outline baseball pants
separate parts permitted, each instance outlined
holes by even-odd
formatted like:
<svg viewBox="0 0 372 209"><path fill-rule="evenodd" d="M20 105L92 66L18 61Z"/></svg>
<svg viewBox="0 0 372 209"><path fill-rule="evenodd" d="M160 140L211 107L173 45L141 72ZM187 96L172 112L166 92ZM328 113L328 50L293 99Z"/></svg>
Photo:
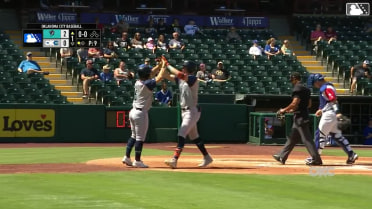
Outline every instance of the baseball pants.
<svg viewBox="0 0 372 209"><path fill-rule="evenodd" d="M200 136L199 135L197 128L197 123L200 118L201 114L197 107L186 110L182 110L182 122L179 130L178 135L179 136L186 138L186 136L189 136L189 139L192 140L196 139Z"/></svg>
<svg viewBox="0 0 372 209"><path fill-rule="evenodd" d="M326 138L330 133L338 145L342 147L344 151L348 154L352 151L348 140L342 135L342 131L338 129L337 124L337 119L336 114L333 110L329 110L322 113L318 128L319 128L319 149L320 153L321 151L325 146L326 140Z"/></svg>
<svg viewBox="0 0 372 209"><path fill-rule="evenodd" d="M131 133L132 131L131 137L137 141L141 141L143 142L145 141L148 128L149 121L148 116L148 112L146 111L140 110L133 108L130 112L129 114L129 118L131 127Z"/></svg>
<svg viewBox="0 0 372 209"><path fill-rule="evenodd" d="M279 154L283 161L285 162L287 159L289 155L295 146L297 144L301 141L303 142L307 150L311 156L315 161L321 161L320 156L316 150L314 141L312 139L309 126L309 119L305 119L305 120L301 117L296 118L295 116L293 124L291 136L288 138L286 143L282 150Z"/></svg>

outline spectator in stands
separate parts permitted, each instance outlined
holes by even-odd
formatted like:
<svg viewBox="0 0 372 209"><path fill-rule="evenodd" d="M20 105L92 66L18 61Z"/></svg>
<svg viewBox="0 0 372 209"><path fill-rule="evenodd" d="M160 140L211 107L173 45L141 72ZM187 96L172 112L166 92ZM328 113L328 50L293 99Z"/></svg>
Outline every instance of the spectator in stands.
<svg viewBox="0 0 372 209"><path fill-rule="evenodd" d="M155 96L155 100L161 105L171 106L172 97L172 93L171 91L167 89L167 84L166 82L162 82L161 88L162 87L160 91L156 92Z"/></svg>
<svg viewBox="0 0 372 209"><path fill-rule="evenodd" d="M315 30L311 32L310 39L311 42L313 47L313 49L316 53L318 50L317 43L321 40L325 39L325 35L323 31L321 29L321 25L319 24L317 24Z"/></svg>
<svg viewBox="0 0 372 209"><path fill-rule="evenodd" d="M218 82L222 82L227 81L230 77L230 73L224 68L222 60L221 62L220 60L217 64L217 68L212 71L212 76L211 74L213 81Z"/></svg>
<svg viewBox="0 0 372 209"><path fill-rule="evenodd" d="M93 68L93 60L87 60L86 63L86 68L82 70L80 74L81 78L83 81L83 98L87 98L89 91L89 86L91 82L91 81L95 80L99 78L99 74L97 70L98 69Z"/></svg>
<svg viewBox="0 0 372 209"><path fill-rule="evenodd" d="M295 56L295 54L290 48L289 49L290 45L288 40L284 40L283 43L282 48L281 46L281 51L283 55L288 56Z"/></svg>
<svg viewBox="0 0 372 209"><path fill-rule="evenodd" d="M121 61L118 68L115 69L114 74L114 78L116 79L118 86L124 80L128 79L132 79L134 77L134 73L129 71L130 70L126 69L126 65L124 61Z"/></svg>
<svg viewBox="0 0 372 209"><path fill-rule="evenodd" d="M172 30L171 31L172 33L176 32L180 34L181 34L182 30L181 32L181 27L179 23L179 20L176 18L174 18L171 26Z"/></svg>
<svg viewBox="0 0 372 209"><path fill-rule="evenodd" d="M165 41L165 38L163 34L160 34L157 41L156 48L157 49L162 49L167 51L168 53L168 45Z"/></svg>
<svg viewBox="0 0 372 209"><path fill-rule="evenodd" d="M370 78L372 77L370 73L370 67L369 69L370 61L368 60L364 60L362 64L356 65L351 68L350 74L352 83L350 87L350 93L354 93L353 92L355 89L358 79L362 78L360 77L365 77Z"/></svg>
<svg viewBox="0 0 372 209"><path fill-rule="evenodd" d="M71 48L61 48L60 50L61 64L62 66L70 60L73 55L73 49Z"/></svg>
<svg viewBox="0 0 372 209"><path fill-rule="evenodd" d="M165 23L164 19L162 18L158 20L157 29L158 34L164 34L168 33L169 30L167 25Z"/></svg>
<svg viewBox="0 0 372 209"><path fill-rule="evenodd" d="M79 63L86 62L86 61L88 58L88 52L87 48L80 48L77 50L77 54Z"/></svg>
<svg viewBox="0 0 372 209"><path fill-rule="evenodd" d="M104 48L103 53L103 57L107 59L107 63L109 63L111 59L117 58L118 56L115 49L114 44L114 42L110 41L109 41L106 48Z"/></svg>
<svg viewBox="0 0 372 209"><path fill-rule="evenodd" d="M269 60L272 56L278 55L280 52L279 48L275 46L276 41L275 38L271 38L267 41L267 45L265 47L264 52L267 56Z"/></svg>
<svg viewBox="0 0 372 209"><path fill-rule="evenodd" d="M45 71L42 71L41 68L37 62L32 60L32 52L27 52L26 56L26 60L24 60L19 64L18 69L19 72L23 72L29 75L35 73L41 73L45 75L49 75L49 72Z"/></svg>
<svg viewBox="0 0 372 209"><path fill-rule="evenodd" d="M150 37L147 39L147 43L145 44L145 48L151 50L154 54L155 52L156 46L152 37Z"/></svg>
<svg viewBox="0 0 372 209"><path fill-rule="evenodd" d="M201 63L199 66L199 70L196 74L196 78L197 77L199 81L205 82L209 81L212 77L211 74L206 71L206 67L204 63Z"/></svg>
<svg viewBox="0 0 372 209"><path fill-rule="evenodd" d="M144 48L144 45L141 39L141 34L138 32L136 32L134 37L131 41L131 46L134 48Z"/></svg>
<svg viewBox="0 0 372 209"><path fill-rule="evenodd" d="M109 82L113 80L113 76L112 72L110 72L111 69L109 65L108 64L103 66L103 71L100 73L99 78L101 81L105 82Z"/></svg>
<svg viewBox="0 0 372 209"><path fill-rule="evenodd" d="M264 123L265 139L272 139L273 133L273 127L270 123L269 125L269 119L267 118L265 118Z"/></svg>
<svg viewBox="0 0 372 209"><path fill-rule="evenodd" d="M123 32L127 32L129 31L129 27L130 27L128 23L123 20L125 19L121 18L120 18L118 23L116 24L114 28L115 28L115 32L119 34L122 34Z"/></svg>
<svg viewBox="0 0 372 209"><path fill-rule="evenodd" d="M370 118L369 119L368 125L365 128L363 132L364 138L365 136L365 140L364 144L367 145L372 145L372 117Z"/></svg>
<svg viewBox="0 0 372 209"><path fill-rule="evenodd" d="M179 33L178 32L174 32L173 35L173 39L170 40L169 44L169 48L174 49L179 49L183 50L185 47L184 43L180 41L179 37Z"/></svg>
<svg viewBox="0 0 372 209"><path fill-rule="evenodd" d="M233 42L241 42L242 40L240 36L236 31L236 28L232 26L230 29L231 30L227 33L226 40L228 42L232 41Z"/></svg>
<svg viewBox="0 0 372 209"><path fill-rule="evenodd" d="M337 39L337 34L330 25L327 29L327 30L324 34L325 39L328 43L329 45L332 41L336 41Z"/></svg>
<svg viewBox="0 0 372 209"><path fill-rule="evenodd" d="M190 35L192 36L196 34L197 33L203 34L199 27L196 24L194 20L189 20L188 24L184 26L184 30L186 35Z"/></svg>
<svg viewBox="0 0 372 209"><path fill-rule="evenodd" d="M253 44L250 48L249 50L249 54L252 55L255 60L258 58L256 57L262 56L263 48L259 45L257 40L253 40Z"/></svg>
<svg viewBox="0 0 372 209"><path fill-rule="evenodd" d="M139 65L139 68L143 68L143 67L147 66L151 68L153 67L151 66L150 61L151 61L150 58L145 58L144 63L144 64Z"/></svg>
<svg viewBox="0 0 372 209"><path fill-rule="evenodd" d="M118 38L115 43L115 47L119 47L124 49L127 50L130 48L131 43L129 37L128 39L128 34L127 32L123 32L121 38Z"/></svg>
<svg viewBox="0 0 372 209"><path fill-rule="evenodd" d="M98 49L100 48L91 47L93 48L89 48L88 51L88 59L92 59L94 62L96 58L97 59L98 59L102 57L102 54L100 50Z"/></svg>
<svg viewBox="0 0 372 209"><path fill-rule="evenodd" d="M157 31L153 18L150 18L146 27L145 28L145 33L146 37L152 37L156 35Z"/></svg>

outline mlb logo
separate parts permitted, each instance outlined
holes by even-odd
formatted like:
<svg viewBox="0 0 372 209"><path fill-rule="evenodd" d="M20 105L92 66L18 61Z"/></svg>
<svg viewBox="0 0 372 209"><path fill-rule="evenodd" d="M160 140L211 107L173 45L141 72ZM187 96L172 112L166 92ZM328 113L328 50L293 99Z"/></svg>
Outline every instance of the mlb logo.
<svg viewBox="0 0 372 209"><path fill-rule="evenodd" d="M370 4L368 3L346 3L346 15L351 16L369 16L370 14Z"/></svg>

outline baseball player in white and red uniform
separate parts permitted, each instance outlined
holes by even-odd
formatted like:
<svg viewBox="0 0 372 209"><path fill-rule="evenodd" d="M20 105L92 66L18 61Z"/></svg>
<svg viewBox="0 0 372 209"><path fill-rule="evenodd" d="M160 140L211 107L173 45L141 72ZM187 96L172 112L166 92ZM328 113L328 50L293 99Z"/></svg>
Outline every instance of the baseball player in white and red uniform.
<svg viewBox="0 0 372 209"><path fill-rule="evenodd" d="M336 143L343 148L344 152L348 155L347 164L352 164L358 159L358 155L354 152L350 146L349 141L342 135L342 131L337 127L337 118L341 117L342 115L338 107L336 91L332 83L327 82L324 80L324 76L318 73L310 75L311 82L315 87L320 89L320 93L319 97L320 101L320 105L318 111L314 114L318 117L321 117L318 128L320 133L319 140L319 153L320 155L325 146L327 136L330 135L334 138Z"/></svg>
<svg viewBox="0 0 372 209"><path fill-rule="evenodd" d="M204 143L200 137L197 128L197 123L200 117L201 113L200 109L198 106L198 91L199 85L197 77L194 75L197 69L196 63L191 61L184 61L182 72L168 64L167 67L171 74L164 73L164 78L177 83L179 87L180 95L180 105L182 113L182 123L179 129L178 136L178 143L172 159L165 161L166 165L172 168L176 168L178 160L184 147L186 138L188 136L190 140L194 142L203 155L204 157L202 163L197 166L201 167L205 167L214 161L213 160L206 150ZM163 56L163 61L167 62Z"/></svg>
<svg viewBox="0 0 372 209"><path fill-rule="evenodd" d="M151 79L151 74L155 72L159 69L159 65L152 69L148 66L140 66L137 72L139 78L135 84L135 93L134 97L133 106L129 114L129 118L132 132L131 136L128 140L126 149L126 153L122 160L123 164L130 166L141 168L147 168L148 166L144 164L141 160L141 155L148 128L148 112L151 107L153 99L153 90L156 86L162 79L162 75L165 70L165 63L162 63L161 69L159 73L155 78ZM136 161L132 162L130 156L133 146L135 149L135 160Z"/></svg>

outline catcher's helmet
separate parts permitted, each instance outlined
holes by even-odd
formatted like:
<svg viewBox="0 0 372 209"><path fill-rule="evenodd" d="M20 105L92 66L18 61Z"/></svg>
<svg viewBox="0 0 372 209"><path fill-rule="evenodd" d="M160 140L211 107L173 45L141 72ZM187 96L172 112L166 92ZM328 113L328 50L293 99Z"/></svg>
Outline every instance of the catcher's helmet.
<svg viewBox="0 0 372 209"><path fill-rule="evenodd" d="M137 73L140 79L141 78L145 78L145 79L149 77L151 73L151 68L149 66L145 65L140 65L142 66L139 66Z"/></svg>
<svg viewBox="0 0 372 209"><path fill-rule="evenodd" d="M314 83L317 81L321 81L324 80L324 76L322 74L318 73L314 74L311 74L308 78L308 83L309 87L311 84L311 86L315 84Z"/></svg>
<svg viewBox="0 0 372 209"><path fill-rule="evenodd" d="M197 65L196 63L192 61L186 61L188 60L184 61L183 66L187 71L189 73L194 73L197 69Z"/></svg>

